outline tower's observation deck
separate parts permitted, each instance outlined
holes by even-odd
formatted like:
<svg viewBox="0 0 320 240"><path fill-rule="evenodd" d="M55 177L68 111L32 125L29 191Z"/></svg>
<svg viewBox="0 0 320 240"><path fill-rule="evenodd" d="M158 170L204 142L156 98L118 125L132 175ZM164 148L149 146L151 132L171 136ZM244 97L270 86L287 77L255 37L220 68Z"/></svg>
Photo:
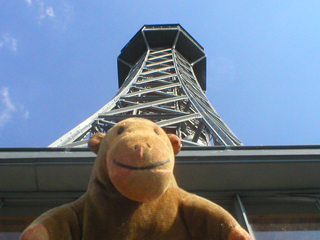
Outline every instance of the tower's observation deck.
<svg viewBox="0 0 320 240"><path fill-rule="evenodd" d="M86 145L86 138L91 134L98 132L107 132L116 122L132 116L148 118L156 122L169 133L176 133L182 140L184 146L237 145L241 145L240 140L236 137L214 109L205 95L206 85L206 56L202 48L181 26L177 25L146 25L136 34L122 50L118 58L119 92L113 99L96 113L54 142L49 147L68 146L73 147Z"/></svg>
<svg viewBox="0 0 320 240"><path fill-rule="evenodd" d="M179 25L145 25L127 44L121 51L121 53L118 58L119 88L122 85L132 67L141 57L144 54L150 49L165 49L167 48L174 49L184 56L185 59L192 65L194 73L201 87L205 92L206 88L206 56L203 47Z"/></svg>

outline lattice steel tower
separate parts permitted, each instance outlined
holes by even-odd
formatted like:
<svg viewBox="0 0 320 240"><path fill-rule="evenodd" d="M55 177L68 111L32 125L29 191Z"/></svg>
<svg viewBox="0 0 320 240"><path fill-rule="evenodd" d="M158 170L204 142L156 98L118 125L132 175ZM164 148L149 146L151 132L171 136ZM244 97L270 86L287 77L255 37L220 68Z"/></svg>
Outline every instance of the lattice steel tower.
<svg viewBox="0 0 320 240"><path fill-rule="evenodd" d="M206 56L202 48L181 26L177 25L145 25L129 42L122 50L118 58L119 92L112 100L93 115L57 140L48 147L80 147L85 146L89 135L98 132L105 132L117 122L133 115L150 119L156 122L168 132L177 134L182 140L184 146L243 145L220 117L210 103L205 94L206 88Z"/></svg>

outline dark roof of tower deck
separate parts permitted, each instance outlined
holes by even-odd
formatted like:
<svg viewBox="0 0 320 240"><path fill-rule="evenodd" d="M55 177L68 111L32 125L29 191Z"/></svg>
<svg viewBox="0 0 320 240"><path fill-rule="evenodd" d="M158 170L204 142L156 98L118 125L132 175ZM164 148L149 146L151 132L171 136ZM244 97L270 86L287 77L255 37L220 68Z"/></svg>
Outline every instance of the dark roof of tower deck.
<svg viewBox="0 0 320 240"><path fill-rule="evenodd" d="M205 92L206 88L206 56L203 47L182 27L178 24L171 24L169 25L144 25L126 45L121 51L121 53L118 58L118 71L119 87L121 87L127 76L131 68L141 57L148 49L167 48L175 48L180 53L193 65L193 70L201 87Z"/></svg>

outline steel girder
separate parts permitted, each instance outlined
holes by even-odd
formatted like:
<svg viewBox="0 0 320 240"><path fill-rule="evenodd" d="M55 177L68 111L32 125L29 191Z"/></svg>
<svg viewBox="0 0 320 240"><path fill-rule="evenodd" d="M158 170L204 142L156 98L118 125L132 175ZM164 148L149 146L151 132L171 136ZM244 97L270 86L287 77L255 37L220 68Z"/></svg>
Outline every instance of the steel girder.
<svg viewBox="0 0 320 240"><path fill-rule="evenodd" d="M200 86L194 73L192 65L174 48L165 48L161 49L149 49L132 68L116 96L105 106L92 116L66 134L50 145L50 147L66 146L73 147L83 146L80 142L86 143L86 138L91 134L98 132L107 132L116 122L132 116L148 118L156 122L169 133L175 133L183 140L183 144L187 146L234 145L241 145L241 141L236 137L211 105Z"/></svg>

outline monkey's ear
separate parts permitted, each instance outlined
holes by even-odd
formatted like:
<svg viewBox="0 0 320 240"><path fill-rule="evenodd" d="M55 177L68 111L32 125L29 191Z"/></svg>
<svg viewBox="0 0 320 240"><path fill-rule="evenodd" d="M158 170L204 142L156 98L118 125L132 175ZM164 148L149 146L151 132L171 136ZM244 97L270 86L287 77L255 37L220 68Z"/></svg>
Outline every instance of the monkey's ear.
<svg viewBox="0 0 320 240"><path fill-rule="evenodd" d="M91 136L88 142L88 146L91 151L97 154L99 150L100 144L103 138L106 134L104 133L98 132L100 133L97 133Z"/></svg>
<svg viewBox="0 0 320 240"><path fill-rule="evenodd" d="M172 145L175 155L178 154L181 149L182 145L180 138L177 135L173 134L167 134L168 137Z"/></svg>

